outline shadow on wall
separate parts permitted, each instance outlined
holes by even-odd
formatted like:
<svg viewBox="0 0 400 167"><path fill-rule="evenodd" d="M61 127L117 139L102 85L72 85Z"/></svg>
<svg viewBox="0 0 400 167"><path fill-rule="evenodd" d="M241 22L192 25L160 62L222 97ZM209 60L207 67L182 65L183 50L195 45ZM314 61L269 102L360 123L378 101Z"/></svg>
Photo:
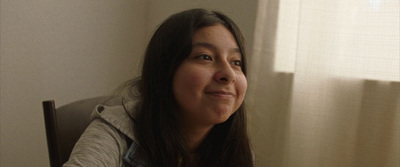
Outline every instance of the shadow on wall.
<svg viewBox="0 0 400 167"><path fill-rule="evenodd" d="M250 131L256 155L256 165L261 166L303 166L313 164L323 166L361 166L365 167L386 166L398 166L400 162L398 158L400 154L400 107L400 82L359 81L335 78L327 82L332 86L330 90L324 90L334 93L325 97L319 101L315 101L318 113L309 113L300 117L292 117L291 101L294 83L292 74L266 72L262 74L263 78L258 78L250 93L254 97L248 107L250 115ZM298 134L297 138L293 140L288 139L291 134ZM297 131L293 131L292 126L301 126ZM293 141L300 145L290 148ZM312 124L305 122L311 120L318 121ZM291 125L291 121L295 121L295 125ZM308 118L301 119L310 116L315 119Z"/></svg>
<svg viewBox="0 0 400 167"><path fill-rule="evenodd" d="M251 114L250 129L251 137L256 155L256 164L259 166L269 165L267 166L281 166L284 160L285 154L287 154L285 147L287 142L289 132L290 114L291 107L290 107L293 84L293 74L286 74L280 73L270 77L265 78L265 81L258 83L265 83L259 85L261 88L252 93L257 97L249 108Z"/></svg>
<svg viewBox="0 0 400 167"><path fill-rule="evenodd" d="M358 118L358 126L356 136L356 144L354 149L355 155L354 163L360 166L395 166L399 165L399 148L400 116L399 112L400 110L400 82L388 82L370 81L368 80L364 82L363 87L361 106ZM392 152L397 150L397 154Z"/></svg>
<svg viewBox="0 0 400 167"><path fill-rule="evenodd" d="M325 109L321 110L321 113L315 113L322 124L317 127L307 127L314 130L314 136L304 136L312 141L312 145L318 146L318 150L314 150L313 154L319 159L313 159L313 163L321 164L324 166L361 166L365 167L386 166L398 166L399 162L398 156L399 154L399 134L400 128L399 123L400 114L399 110L400 102L400 83L393 83L377 81L360 81L341 79L336 78L330 81L333 86L333 93L328 102L331 100L332 104L325 104ZM311 158L306 155L301 155L304 160Z"/></svg>
<svg viewBox="0 0 400 167"><path fill-rule="evenodd" d="M249 88L247 96L247 108L249 112L249 120L250 134L253 146L256 156L256 166L281 166L285 156L285 146L289 127L290 117L290 108L293 84L293 74L289 73L277 73L273 71L273 65L275 54L275 45L279 7L279 1L270 1L264 6L265 11L268 11L264 24L268 23L267 30L263 31L266 34L257 34L268 40L263 40L262 47L257 48L256 45L252 52L254 56L250 56L249 71Z"/></svg>

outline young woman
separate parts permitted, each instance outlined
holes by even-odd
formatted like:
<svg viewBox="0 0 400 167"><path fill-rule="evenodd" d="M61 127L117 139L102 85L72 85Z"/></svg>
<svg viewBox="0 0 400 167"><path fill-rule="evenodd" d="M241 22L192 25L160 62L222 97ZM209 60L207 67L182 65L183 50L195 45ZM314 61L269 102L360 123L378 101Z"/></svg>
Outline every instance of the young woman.
<svg viewBox="0 0 400 167"><path fill-rule="evenodd" d="M75 146L70 159L64 166L82 166L169 167L208 167L212 166L243 167L254 167L252 153L246 127L246 115L243 101L247 89L246 70L246 57L243 38L239 29L231 19L219 12L212 12L202 9L192 9L175 14L166 19L158 28L149 42L145 55L141 77L129 82L124 88L129 92L124 98L125 103L120 106L109 106L99 105L94 113L92 122Z"/></svg>

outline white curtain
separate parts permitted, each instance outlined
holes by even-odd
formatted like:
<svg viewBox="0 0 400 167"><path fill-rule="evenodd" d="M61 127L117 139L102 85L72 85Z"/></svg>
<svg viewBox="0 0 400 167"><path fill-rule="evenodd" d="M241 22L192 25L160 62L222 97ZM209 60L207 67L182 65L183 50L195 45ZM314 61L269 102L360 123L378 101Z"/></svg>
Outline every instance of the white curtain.
<svg viewBox="0 0 400 167"><path fill-rule="evenodd" d="M399 40L400 32L400 4L398 0L260 0L255 33L255 40L250 59L249 88L247 98L251 136L256 156L256 166L293 167L400 167L400 48Z"/></svg>

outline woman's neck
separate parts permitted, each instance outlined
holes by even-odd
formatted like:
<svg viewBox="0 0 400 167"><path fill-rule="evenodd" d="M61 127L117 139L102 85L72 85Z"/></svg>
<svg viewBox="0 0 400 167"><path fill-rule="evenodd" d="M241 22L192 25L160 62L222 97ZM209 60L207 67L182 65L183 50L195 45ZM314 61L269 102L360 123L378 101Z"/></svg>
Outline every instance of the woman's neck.
<svg viewBox="0 0 400 167"><path fill-rule="evenodd" d="M208 133L212 128L214 126L195 126L181 125L181 131L183 134L184 139L190 152L195 152L199 146L204 140L206 137Z"/></svg>

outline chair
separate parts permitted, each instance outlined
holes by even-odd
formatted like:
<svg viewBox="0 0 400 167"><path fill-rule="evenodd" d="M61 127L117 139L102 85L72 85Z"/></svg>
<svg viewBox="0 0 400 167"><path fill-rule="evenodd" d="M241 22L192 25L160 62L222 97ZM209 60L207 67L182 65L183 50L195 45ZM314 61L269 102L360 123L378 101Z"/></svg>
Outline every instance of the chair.
<svg viewBox="0 0 400 167"><path fill-rule="evenodd" d="M42 103L43 105L44 117L46 132L48 148L50 163L51 167L61 167L64 162L68 161L70 154L75 144L81 135L90 123L90 116L94 109L96 105L101 104L112 99L111 97L107 96L103 97L98 97L86 99L81 100L67 104L56 109L54 100L44 101Z"/></svg>

